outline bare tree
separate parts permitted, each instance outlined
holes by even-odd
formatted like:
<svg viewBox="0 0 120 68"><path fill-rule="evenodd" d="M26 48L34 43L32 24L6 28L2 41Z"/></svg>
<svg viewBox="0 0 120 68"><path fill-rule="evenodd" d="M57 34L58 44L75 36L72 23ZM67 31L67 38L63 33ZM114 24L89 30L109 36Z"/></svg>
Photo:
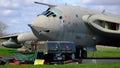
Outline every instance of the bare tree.
<svg viewBox="0 0 120 68"><path fill-rule="evenodd" d="M4 23L0 22L0 36L1 36L5 35L5 31L8 26Z"/></svg>

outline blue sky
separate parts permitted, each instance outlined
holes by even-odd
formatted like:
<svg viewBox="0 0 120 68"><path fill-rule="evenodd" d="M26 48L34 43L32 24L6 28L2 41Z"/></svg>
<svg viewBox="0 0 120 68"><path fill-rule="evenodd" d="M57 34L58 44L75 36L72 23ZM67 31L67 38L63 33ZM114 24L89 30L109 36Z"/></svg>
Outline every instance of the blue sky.
<svg viewBox="0 0 120 68"><path fill-rule="evenodd" d="M32 22L36 17L36 15L40 14L40 13L48 8L49 7L41 5L35 4L34 5L34 1L36 1L50 4L61 5L65 5L65 3L68 5L76 6L80 6L89 8L94 9L101 10L105 9L107 13L108 12L109 12L117 14L119 14L120 16L119 12L120 14L120 0L110 0L112 1L108 0L0 0L0 22L6 23L9 27L8 28L6 31L8 33L18 33L31 31L31 30L28 26L28 24Z"/></svg>

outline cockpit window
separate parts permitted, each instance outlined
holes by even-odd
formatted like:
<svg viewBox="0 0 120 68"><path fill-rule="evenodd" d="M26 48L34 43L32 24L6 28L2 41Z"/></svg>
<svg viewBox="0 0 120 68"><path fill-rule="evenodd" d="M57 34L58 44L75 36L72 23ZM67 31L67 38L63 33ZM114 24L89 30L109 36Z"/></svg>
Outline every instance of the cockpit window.
<svg viewBox="0 0 120 68"><path fill-rule="evenodd" d="M61 15L61 11L57 9L53 8L55 9L48 9L41 14L44 15L48 17L50 16L57 17L55 16L60 16Z"/></svg>
<svg viewBox="0 0 120 68"><path fill-rule="evenodd" d="M56 14L54 12L48 11L46 11L41 14L44 15L48 17L51 16L55 17Z"/></svg>
<svg viewBox="0 0 120 68"><path fill-rule="evenodd" d="M61 16L62 12L59 10L55 8L54 7L51 11L55 13L56 15Z"/></svg>
<svg viewBox="0 0 120 68"><path fill-rule="evenodd" d="M54 13L53 12L49 12L47 15L47 17L53 15Z"/></svg>

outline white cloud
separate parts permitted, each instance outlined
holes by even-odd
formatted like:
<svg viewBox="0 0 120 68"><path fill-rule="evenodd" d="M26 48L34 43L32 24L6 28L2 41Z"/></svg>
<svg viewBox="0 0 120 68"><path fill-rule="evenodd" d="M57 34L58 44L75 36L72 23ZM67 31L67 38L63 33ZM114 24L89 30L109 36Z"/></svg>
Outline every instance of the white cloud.
<svg viewBox="0 0 120 68"><path fill-rule="evenodd" d="M46 3L50 4L52 1L53 0L0 0L0 7L8 8L12 8L25 7L27 5L34 5L32 4L36 1L39 2Z"/></svg>
<svg viewBox="0 0 120 68"><path fill-rule="evenodd" d="M13 11L11 10L5 10L3 11L2 12L3 17L4 16L8 16L8 15L12 14Z"/></svg>
<svg viewBox="0 0 120 68"><path fill-rule="evenodd" d="M85 4L96 5L120 5L120 0L83 0L84 5Z"/></svg>
<svg viewBox="0 0 120 68"><path fill-rule="evenodd" d="M7 7L16 8L20 6L20 4L16 1L14 2L10 0L1 0L0 3L0 7L4 7L9 8Z"/></svg>
<svg viewBox="0 0 120 68"><path fill-rule="evenodd" d="M31 4L35 2L33 1L40 1L38 0L24 0L26 4Z"/></svg>
<svg viewBox="0 0 120 68"><path fill-rule="evenodd" d="M50 0L41 0L38 2L46 3L50 3Z"/></svg>
<svg viewBox="0 0 120 68"><path fill-rule="evenodd" d="M1 0L0 2L0 6L3 7L8 7L10 5L10 1L6 0Z"/></svg>
<svg viewBox="0 0 120 68"><path fill-rule="evenodd" d="M25 0L26 5L27 4L31 4L35 2L35 1L45 3L50 3L50 0Z"/></svg>
<svg viewBox="0 0 120 68"><path fill-rule="evenodd" d="M120 6L114 5L110 5L112 6L106 6L106 8L109 12L114 13L120 15L120 10L118 10L120 7Z"/></svg>
<svg viewBox="0 0 120 68"><path fill-rule="evenodd" d="M82 3L86 4L90 2L92 0L83 0Z"/></svg>
<svg viewBox="0 0 120 68"><path fill-rule="evenodd" d="M20 6L18 3L14 3L13 5L12 3L12 7L16 8Z"/></svg>
<svg viewBox="0 0 120 68"><path fill-rule="evenodd" d="M19 24L19 19L12 19L11 22L13 24Z"/></svg>

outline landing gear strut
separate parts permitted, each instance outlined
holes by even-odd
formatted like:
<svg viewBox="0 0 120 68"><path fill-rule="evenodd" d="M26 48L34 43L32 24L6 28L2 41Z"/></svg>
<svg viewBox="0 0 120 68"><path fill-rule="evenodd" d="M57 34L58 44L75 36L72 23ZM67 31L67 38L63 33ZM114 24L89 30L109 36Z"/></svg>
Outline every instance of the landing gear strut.
<svg viewBox="0 0 120 68"><path fill-rule="evenodd" d="M82 59L87 58L87 51L82 48L81 51L81 58L84 58Z"/></svg>
<svg viewBox="0 0 120 68"><path fill-rule="evenodd" d="M82 48L77 48L76 51L76 58L83 58L81 59L87 58L87 51Z"/></svg>

